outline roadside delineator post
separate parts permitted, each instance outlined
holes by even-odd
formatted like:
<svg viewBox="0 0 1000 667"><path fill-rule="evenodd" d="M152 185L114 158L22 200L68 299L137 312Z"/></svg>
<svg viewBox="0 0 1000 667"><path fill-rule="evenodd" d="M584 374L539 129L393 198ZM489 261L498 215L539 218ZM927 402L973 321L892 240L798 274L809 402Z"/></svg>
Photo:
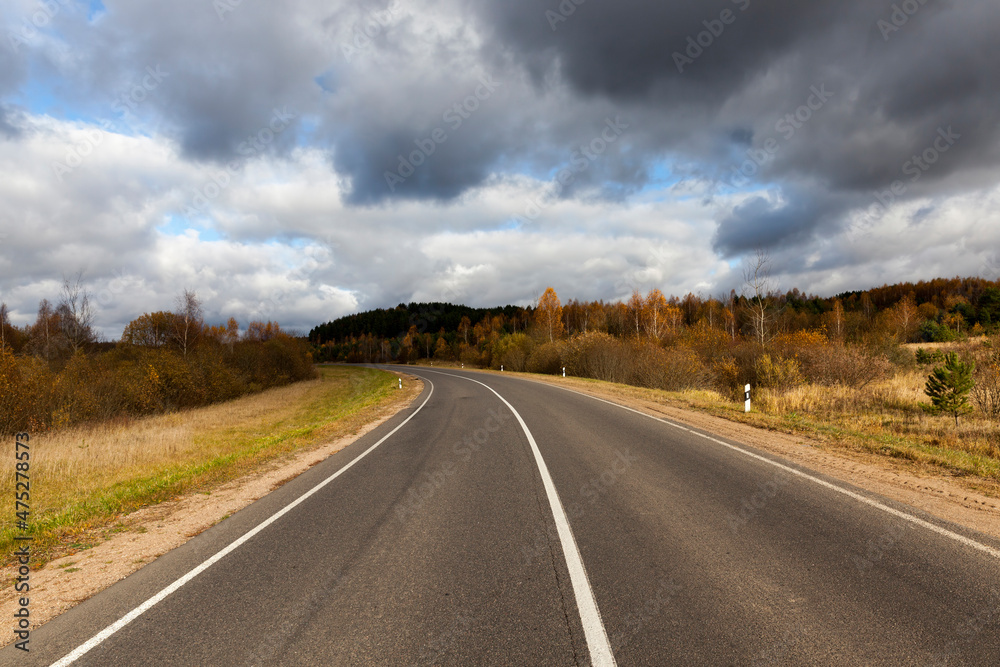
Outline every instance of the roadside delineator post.
<svg viewBox="0 0 1000 667"><path fill-rule="evenodd" d="M566 378L566 371L565 367L562 367L562 377Z"/></svg>
<svg viewBox="0 0 1000 667"><path fill-rule="evenodd" d="M744 389L745 403L745 412L748 413L751 411L750 384L746 384Z"/></svg>
<svg viewBox="0 0 1000 667"><path fill-rule="evenodd" d="M402 383L401 378L398 378L399 385L398 386L399 389L402 389Z"/></svg>
<svg viewBox="0 0 1000 667"><path fill-rule="evenodd" d="M501 372L503 372L504 368L503 364L502 366L501 364Z"/></svg>

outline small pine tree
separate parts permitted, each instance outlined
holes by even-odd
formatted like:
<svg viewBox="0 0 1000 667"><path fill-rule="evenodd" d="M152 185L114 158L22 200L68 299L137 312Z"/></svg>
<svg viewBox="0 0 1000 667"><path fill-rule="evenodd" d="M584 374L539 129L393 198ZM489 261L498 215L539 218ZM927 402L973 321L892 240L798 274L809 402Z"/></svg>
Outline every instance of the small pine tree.
<svg viewBox="0 0 1000 667"><path fill-rule="evenodd" d="M968 396L975 383L973 377L974 364L970 362L961 362L956 353L951 352L946 355L944 366L937 366L928 378L925 388L925 392L931 399L934 412L941 413L953 414L957 428L959 421L959 415L969 413L972 409L968 403Z"/></svg>

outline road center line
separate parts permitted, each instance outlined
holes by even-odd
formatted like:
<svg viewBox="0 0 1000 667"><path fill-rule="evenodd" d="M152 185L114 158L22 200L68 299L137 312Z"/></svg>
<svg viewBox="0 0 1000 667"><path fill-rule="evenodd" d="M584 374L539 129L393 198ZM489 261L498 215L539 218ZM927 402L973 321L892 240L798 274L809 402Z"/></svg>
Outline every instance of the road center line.
<svg viewBox="0 0 1000 667"><path fill-rule="evenodd" d="M531 447L555 521L559 537L584 630L592 665L596 667L614 666L616 663L604 625L576 542L563 507L546 465L535 440L523 419L513 406L493 388L477 380L459 375L421 368L420 370L462 379L482 385L497 396L511 411L519 423Z"/></svg>
<svg viewBox="0 0 1000 667"><path fill-rule="evenodd" d="M433 394L435 385L428 379L430 391L421 405L393 430L336 472L325 479L257 526L215 554L131 611L120 619L56 662L50 667L66 667L97 646L230 553L234 551L348 470L387 440L404 426L423 409Z"/></svg>
<svg viewBox="0 0 1000 667"><path fill-rule="evenodd" d="M765 463L839 493L904 520L927 529L1000 560L1000 550L996 549L907 513L896 509L865 496L755 453L700 432L665 419L622 405L618 403L568 388L542 382L538 383L593 399L646 417L705 439Z"/></svg>

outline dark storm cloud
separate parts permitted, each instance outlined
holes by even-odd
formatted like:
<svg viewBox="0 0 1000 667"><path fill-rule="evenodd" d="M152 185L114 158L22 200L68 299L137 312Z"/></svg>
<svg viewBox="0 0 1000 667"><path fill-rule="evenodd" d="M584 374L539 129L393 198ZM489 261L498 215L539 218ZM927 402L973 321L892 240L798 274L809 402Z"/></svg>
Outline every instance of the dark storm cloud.
<svg viewBox="0 0 1000 667"><path fill-rule="evenodd" d="M314 106L318 88L313 78L320 70L322 58L302 46L301 27L289 8L242 3L181 1L174 3L107 2L108 13L95 25L78 23L63 28L78 63L70 73L77 80L80 99L98 100L94 114L152 128L174 137L185 156L198 160L226 161L258 154L264 150L286 153L294 144L302 113ZM272 137L267 131L276 112L295 117ZM266 146L252 140L264 134ZM157 71L154 81L146 75ZM220 13L216 7L230 8Z"/></svg>
<svg viewBox="0 0 1000 667"><path fill-rule="evenodd" d="M792 245L805 244L822 224L835 222L831 219L831 214L843 209L850 204L821 191L796 188L787 193L781 201L775 202L760 196L754 196L735 207L730 214L719 221L713 244L718 251L727 256L735 256L750 252L759 247L770 248Z"/></svg>
<svg viewBox="0 0 1000 667"><path fill-rule="evenodd" d="M107 99L106 116L151 66L169 73L132 111L142 126L174 138L185 157L221 162L258 153L251 139L267 129L277 108L296 116L265 148L286 155L297 145L320 146L349 185L348 201L363 205L414 199L452 201L496 174L525 173L548 182L600 131L605 119L620 115L630 125L620 142L581 169L559 195L626 198L657 177L707 179L738 188L766 189L781 197L720 214L716 249L727 254L754 244L806 243L811 236L843 229L843 217L902 179L907 187L895 200L959 192L971 182L989 183L1000 160L1000 10L995 0L729 0L660 2L651 0L401 0L278 5L228 2L225 14L204 0L182 0L169 4L107 0L107 14L94 24L68 23L60 28L73 56L61 65L83 99ZM961 137L912 181L913 158L934 147L941 130ZM481 77L501 82L486 94Z"/></svg>
<svg viewBox="0 0 1000 667"><path fill-rule="evenodd" d="M20 135L20 128L11 122L11 117L14 115L11 109L4 105L0 104L0 137L7 138L7 139L14 138Z"/></svg>
<svg viewBox="0 0 1000 667"><path fill-rule="evenodd" d="M754 199L720 221L716 248L726 254L757 245L804 242L814 232L836 228L838 218L855 206L868 206L875 193L901 180L908 186L900 199L917 196L960 171L995 169L1000 157L1000 59L1000 6L988 0L965 2L777 1L752 0L662 3L626 0L620 2L524 1L479 3L484 24L492 26L497 44L515 54L541 88L556 73L583 99L610 99L643 111L655 110L660 117L637 130L645 135L646 158L660 155L680 161L701 161L700 170L731 184L738 169L772 139L773 152L747 170L739 185L764 184L785 195L782 206ZM934 147L941 131L962 137L931 165L914 168L913 158ZM831 191L822 203L806 198L806 179ZM824 87L833 94L815 109L810 92Z"/></svg>

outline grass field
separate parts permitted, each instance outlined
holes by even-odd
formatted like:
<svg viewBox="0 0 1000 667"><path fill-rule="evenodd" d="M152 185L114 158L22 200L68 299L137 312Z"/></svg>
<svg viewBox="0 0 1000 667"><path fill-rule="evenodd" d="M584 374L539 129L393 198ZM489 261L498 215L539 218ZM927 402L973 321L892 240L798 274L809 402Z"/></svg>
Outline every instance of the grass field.
<svg viewBox="0 0 1000 667"><path fill-rule="evenodd" d="M31 436L31 530L35 559L45 562L54 552L82 544L95 530L110 529L128 512L193 491L208 492L214 487L251 472L280 457L354 431L367 420L365 416L394 398L395 377L384 372L362 367L321 367L319 379L301 382L221 404L125 422L65 429ZM16 526L12 514L0 530L0 551L12 554ZM14 496L14 468L12 455L10 465L0 467L0 492L7 498Z"/></svg>

